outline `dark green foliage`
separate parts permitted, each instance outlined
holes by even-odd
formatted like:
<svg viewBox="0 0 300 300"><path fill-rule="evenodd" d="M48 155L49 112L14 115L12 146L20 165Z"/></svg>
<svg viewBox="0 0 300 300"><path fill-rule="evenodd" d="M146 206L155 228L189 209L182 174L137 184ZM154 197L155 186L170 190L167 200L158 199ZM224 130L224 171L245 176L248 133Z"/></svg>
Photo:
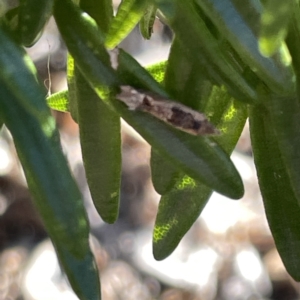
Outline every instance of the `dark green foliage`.
<svg viewBox="0 0 300 300"><path fill-rule="evenodd" d="M114 18L111 0L82 0L78 3L70 0L39 1L23 0L17 8L2 14L0 25L0 119L12 133L31 193L71 284L80 299L100 299L98 275L88 244L89 229L80 194L73 180L59 146L58 133L35 76L35 69L20 46L31 46L36 40L52 13L69 52L68 65L68 90L51 96L47 99L49 107L62 111L69 111L79 124L83 157L92 198L99 213L106 222L114 222L118 216L121 160L120 116L136 129L152 146L151 166L153 183L161 198L153 235L153 250L155 258L159 260L170 255L205 207L213 190L235 199L243 196L243 186L240 177L229 157L239 137L246 119L249 115L254 157L268 221L279 252L288 271L295 280L300 280L300 228L298 222L300 215L300 133L299 79L300 73L299 45L300 29L300 13L298 1L258 0L239 1L235 0L124 0ZM220 136L194 136L176 129L145 112L129 109L116 98L124 85L159 95L204 113L221 132ZM111 65L108 50L118 45L138 23L144 38L150 39L157 10L175 34L168 61L144 68L124 50L119 50L117 67ZM265 21L271 16L272 23Z"/></svg>

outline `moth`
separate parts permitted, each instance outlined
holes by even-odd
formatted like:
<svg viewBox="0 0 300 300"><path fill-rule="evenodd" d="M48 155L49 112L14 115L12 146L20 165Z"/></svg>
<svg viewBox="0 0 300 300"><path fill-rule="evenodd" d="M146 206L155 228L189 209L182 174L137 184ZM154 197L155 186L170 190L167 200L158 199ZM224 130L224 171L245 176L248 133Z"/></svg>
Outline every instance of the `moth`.
<svg viewBox="0 0 300 300"><path fill-rule="evenodd" d="M201 136L206 135L216 135L220 134L219 130L215 128L213 124L210 123L204 114L194 110L182 104L168 99L156 94L137 90L129 86L121 86L121 91L117 96L118 99L126 104L129 110L137 110L146 112L161 120L175 128L193 135Z"/></svg>

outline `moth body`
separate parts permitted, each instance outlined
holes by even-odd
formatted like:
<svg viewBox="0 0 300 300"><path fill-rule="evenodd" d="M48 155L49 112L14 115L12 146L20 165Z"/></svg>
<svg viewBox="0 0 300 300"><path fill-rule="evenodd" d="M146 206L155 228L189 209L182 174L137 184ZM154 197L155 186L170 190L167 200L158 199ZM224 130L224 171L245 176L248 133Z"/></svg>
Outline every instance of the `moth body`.
<svg viewBox="0 0 300 300"><path fill-rule="evenodd" d="M121 86L121 92L117 96L118 99L126 104L129 110L138 110L146 112L176 128L193 135L215 135L220 133L207 119L205 115L177 102L175 102L153 93L148 93L143 91L139 91L129 86Z"/></svg>

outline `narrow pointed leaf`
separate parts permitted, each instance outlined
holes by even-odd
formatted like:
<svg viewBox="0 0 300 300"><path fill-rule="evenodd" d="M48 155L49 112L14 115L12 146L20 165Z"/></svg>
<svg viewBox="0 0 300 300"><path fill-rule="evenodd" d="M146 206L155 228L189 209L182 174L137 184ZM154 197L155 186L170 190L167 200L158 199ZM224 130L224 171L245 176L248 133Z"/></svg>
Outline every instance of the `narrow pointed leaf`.
<svg viewBox="0 0 300 300"><path fill-rule="evenodd" d="M77 68L75 68L75 86L78 110L78 121L80 132L80 140L84 165L88 184L94 204L98 212L104 221L111 223L115 222L118 216L119 208L120 179L121 175L121 154L120 117L107 106L98 96ZM80 7L93 17L104 33L108 30L109 24L112 19L112 2L107 0L103 1L93 0L80 0Z"/></svg>
<svg viewBox="0 0 300 300"><path fill-rule="evenodd" d="M26 178L36 206L42 218L46 228L54 244L67 275L74 290L80 299L100 299L98 274L88 243L89 227L81 195L71 175L60 147L54 119L48 114L53 126L44 127L35 116L22 107L9 88L1 80L0 91L0 109L1 117L12 134L19 158L23 166ZM36 94L38 99L44 103L42 94ZM63 254L61 251L61 247L65 248Z"/></svg>
<svg viewBox="0 0 300 300"><path fill-rule="evenodd" d="M118 216L119 206L120 178L121 174L121 156L120 117L107 106L91 88L79 71L75 72L77 97L78 111L78 121L80 132L80 141L84 165L87 178L88 184L94 204L98 212L104 221L110 223L114 223Z"/></svg>
<svg viewBox="0 0 300 300"><path fill-rule="evenodd" d="M153 254L156 260L162 260L169 256L176 248L181 240L197 219L207 203L212 192L212 190L206 186L197 182L190 177L181 173L181 175L173 186L172 189L163 195L160 200L158 213L156 217L155 225L153 233Z"/></svg>
<svg viewBox="0 0 300 300"><path fill-rule="evenodd" d="M270 228L276 244L277 249L286 268L289 273L296 281L300 281L300 225L299 221L300 215L300 208L299 203L293 191L293 185L288 174L288 168L284 161L278 144L277 137L272 127L272 121L267 111L262 107L251 107L249 116L252 144L255 163L266 214Z"/></svg>
<svg viewBox="0 0 300 300"><path fill-rule="evenodd" d="M212 192L211 189L204 185L183 174L182 173L174 186L170 191L163 195L160 201L158 213L156 219L153 235L153 249L154 257L158 260L162 260L171 254L175 249L183 237L194 223L201 213L207 203ZM216 138L222 147L230 154L234 148L244 126L247 116L247 110L246 106L231 99L228 103L223 103L223 114L214 116L214 120L223 131L223 135ZM221 110L217 95L215 92L215 97L211 97L211 105L217 109ZM219 91L220 96L225 94L224 91Z"/></svg>

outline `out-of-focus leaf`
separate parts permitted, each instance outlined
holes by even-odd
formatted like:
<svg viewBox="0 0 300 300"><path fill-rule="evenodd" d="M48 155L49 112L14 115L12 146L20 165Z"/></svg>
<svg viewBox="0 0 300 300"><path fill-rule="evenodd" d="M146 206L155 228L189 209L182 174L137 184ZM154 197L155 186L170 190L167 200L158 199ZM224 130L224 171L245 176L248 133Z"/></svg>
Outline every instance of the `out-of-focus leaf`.
<svg viewBox="0 0 300 300"><path fill-rule="evenodd" d="M263 13L261 17L261 30L259 40L259 48L262 54L268 57L274 54L280 47L284 41L287 34L288 24L290 20L293 13L293 8L294 4L298 5L298 1L292 0L283 1L277 0L268 0L265 5Z"/></svg>
<svg viewBox="0 0 300 300"><path fill-rule="evenodd" d="M65 158L61 150L58 133L55 126L55 121L52 117L44 99L44 94L37 82L35 76L35 70L32 63L30 64L27 57L23 58L23 53L1 30L0 35L1 52L0 57L1 65L0 88L0 117L11 132L21 162L23 167L30 191L33 195L34 202L42 218L46 228L58 252L58 255L69 278L70 283L81 299L100 299L98 274L88 243L89 227L85 210L80 192L71 175ZM64 246L64 255L59 249L60 245ZM67 261L63 261L63 255L72 259ZM69 270L81 270L74 275ZM82 265L83 260L87 263Z"/></svg>
<svg viewBox="0 0 300 300"><path fill-rule="evenodd" d="M300 84L300 58L299 54L300 48L300 8L298 3L293 3L293 12L291 20L290 19L288 34L286 40L286 44L287 42L288 49L292 58L292 63L294 71L296 75L297 91L298 99L300 99L300 88L299 90Z"/></svg>
<svg viewBox="0 0 300 300"><path fill-rule="evenodd" d="M113 19L113 4L111 0L80 0L80 7L85 11L94 19L101 30L104 33L108 32L111 22Z"/></svg>
<svg viewBox="0 0 300 300"><path fill-rule="evenodd" d="M295 90L295 86L293 78L293 73L290 65L286 62L288 58L285 59L284 53L278 53L276 57L268 58L264 57L260 52L257 45L258 41L254 31L249 24L245 22L243 16L239 13L238 9L234 4L234 0L226 0L222 1L214 0L196 0L196 2L205 12L224 37L230 42L232 46L246 63L246 64L252 68L261 80L263 80L269 87L272 91L282 94L292 94ZM253 1L243 2L243 5L249 7L249 12L259 14L260 12L255 10ZM279 59L280 55L282 60L285 60L285 64Z"/></svg>
<svg viewBox="0 0 300 300"><path fill-rule="evenodd" d="M80 299L99 299L99 279L94 260L88 245L89 227L81 195L70 173L64 156L61 151L57 132L55 126L55 122L45 104L42 93L36 94L37 100L41 101L48 111L48 125L42 123L32 114L21 105L22 101L16 99L5 83L1 80L0 91L0 111L1 117L12 134L17 151L25 173L29 188L33 196L34 202L42 218L46 228L58 252L58 257L62 263L71 284ZM65 249L61 253L61 247ZM33 81L32 85L37 84Z"/></svg>
<svg viewBox="0 0 300 300"><path fill-rule="evenodd" d="M153 25L155 20L156 14L157 9L155 5L149 5L146 9L142 18L140 21L139 25L140 31L142 35L145 39L150 39L153 31Z"/></svg>
<svg viewBox="0 0 300 300"><path fill-rule="evenodd" d="M214 83L221 85L223 84L227 86L230 93L238 100L252 103L257 101L257 95L254 89L247 83L242 74L242 70L238 69L227 60L223 50L219 44L219 40L210 32L205 23L199 16L197 13L192 0L183 1L179 0L170 1L172 0L155 0L156 4L165 16L165 17L181 44L186 56L197 65L201 71L205 71L207 77Z"/></svg>
<svg viewBox="0 0 300 300"><path fill-rule="evenodd" d="M44 99L42 100L36 97L36 95L41 94L41 89L39 85L33 85L32 82L37 82L36 74L36 70L33 63L29 57L20 47L17 47L4 30L0 27L0 43L1 47L0 56L0 79L7 85L9 89L24 108L34 115L42 122L46 122L48 117L48 109L44 104ZM24 66L25 63L26 69Z"/></svg>
<svg viewBox="0 0 300 300"><path fill-rule="evenodd" d="M18 18L19 8L17 5L17 7L10 9L7 12L5 8L5 14L3 15L1 15L0 21L1 27L10 32L11 34L12 39L19 43L19 36L17 31L18 25ZM6 5L5 3L4 6Z"/></svg>
<svg viewBox="0 0 300 300"><path fill-rule="evenodd" d="M109 30L106 37L105 44L107 48L112 49L116 47L132 30L138 23L141 19L147 7L151 1L147 0L124 0L120 3L117 14L113 20Z"/></svg>
<svg viewBox="0 0 300 300"><path fill-rule="evenodd" d="M58 257L63 267L66 274L68 274L68 279L74 291L80 300L101 300L100 287L100 283L97 272L98 272L95 268L95 264L93 254L88 250L80 260L67 250L63 243L56 247L56 252L58 253Z"/></svg>
<svg viewBox="0 0 300 300"><path fill-rule="evenodd" d="M276 244L277 249L288 272L296 281L300 281L300 226L299 222L300 214L300 210L299 203L293 192L293 185L290 180L288 172L288 167L282 158L281 150L279 149L278 138L272 127L272 121L269 114L264 107L255 106L250 108L249 120L252 145L255 163L261 191L263 198L266 213L269 225Z"/></svg>
<svg viewBox="0 0 300 300"><path fill-rule="evenodd" d="M20 0L18 22L18 26L17 30L21 44L27 47L31 46L38 40L42 33L44 27L51 16L54 2L54 0Z"/></svg>

